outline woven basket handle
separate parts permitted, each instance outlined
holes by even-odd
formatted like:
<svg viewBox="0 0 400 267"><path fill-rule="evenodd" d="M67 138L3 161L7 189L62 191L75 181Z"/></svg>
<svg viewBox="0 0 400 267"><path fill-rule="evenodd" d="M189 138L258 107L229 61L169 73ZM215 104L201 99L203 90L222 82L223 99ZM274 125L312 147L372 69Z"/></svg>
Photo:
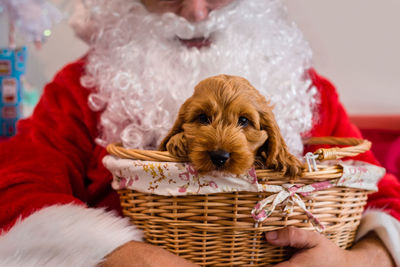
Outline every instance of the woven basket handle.
<svg viewBox="0 0 400 267"><path fill-rule="evenodd" d="M172 162L183 162L188 161L187 159L177 158L172 155L167 151L146 150L134 149L128 149L123 147L121 143L114 144L109 144L106 148L108 153L112 155L116 156L120 158L140 160L147 161L151 161Z"/></svg>
<svg viewBox="0 0 400 267"><path fill-rule="evenodd" d="M317 155L317 159L321 161L326 160L339 159L345 157L352 157L369 150L371 146L371 142L362 139L350 138L326 137L314 137L306 140L304 143L310 145L319 145L323 144L328 145L347 145L348 147L341 148L337 147L326 149L319 149L313 153ZM129 149L123 148L121 144L109 144L107 148L108 153L122 158L143 160L152 161L182 162L184 162L188 159L174 157L166 151L151 151L135 149Z"/></svg>
<svg viewBox="0 0 400 267"><path fill-rule="evenodd" d="M310 145L344 145L348 147L343 147L323 148L319 149L314 152L314 155L318 155L317 160L321 161L326 160L332 160L339 159L345 157L353 157L370 150L371 146L371 142L367 140L354 138L327 137L314 137L304 141L305 144Z"/></svg>

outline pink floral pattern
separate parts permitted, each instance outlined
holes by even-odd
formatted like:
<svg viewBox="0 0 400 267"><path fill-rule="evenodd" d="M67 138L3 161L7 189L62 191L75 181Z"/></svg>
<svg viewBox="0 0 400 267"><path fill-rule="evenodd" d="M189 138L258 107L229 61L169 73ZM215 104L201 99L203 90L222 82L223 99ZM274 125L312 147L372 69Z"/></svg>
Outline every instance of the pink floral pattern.
<svg viewBox="0 0 400 267"><path fill-rule="evenodd" d="M153 193L161 195L204 194L241 191L258 192L270 192L277 193L281 191L282 187L274 185L262 184L258 183L255 168L250 169L246 174L238 176L231 174L217 174L213 173L206 175L199 174L195 169L191 163L156 162L122 159L111 156L106 156L103 161L104 165L110 170L114 178L112 185L115 190L126 188L135 190L146 193ZM376 184L386 171L383 168L368 164L352 161L340 164L343 168L343 175L337 180L324 181L305 186L301 185L289 189L292 195L296 192L303 196L307 196L313 191L326 189L332 186L341 186L372 190L377 190ZM302 190L298 190L300 186Z"/></svg>
<svg viewBox="0 0 400 267"><path fill-rule="evenodd" d="M162 195L177 195L204 194L224 192L232 192L242 188L247 191L258 191L258 186L255 168L250 169L248 173L239 176L231 174L228 175L214 174L203 175L198 173L191 163L148 162L136 160L121 159L111 156L106 156L103 161L105 166L110 170L113 175L113 180L112 185L114 189L132 189L146 193L152 193Z"/></svg>

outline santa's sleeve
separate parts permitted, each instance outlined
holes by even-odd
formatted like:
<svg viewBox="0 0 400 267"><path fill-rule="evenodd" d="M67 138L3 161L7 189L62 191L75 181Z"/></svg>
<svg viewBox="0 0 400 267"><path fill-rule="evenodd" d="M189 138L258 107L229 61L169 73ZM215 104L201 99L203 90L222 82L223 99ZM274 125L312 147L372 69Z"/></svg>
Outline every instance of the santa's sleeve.
<svg viewBox="0 0 400 267"><path fill-rule="evenodd" d="M395 261L397 266L400 266L400 180L392 174L386 174L378 183L379 192L369 195L366 211L363 216L358 232L357 239L361 238L371 231L375 231L384 243ZM312 136L325 136L350 137L363 138L358 128L352 124L343 106L340 102L335 87L326 79L320 76L312 69L309 73L314 85L318 89L320 97L318 109L319 118L316 118L315 124L311 133ZM372 164L379 165L372 152L369 151L358 156L354 159L368 162ZM308 147L307 151L315 151L315 147Z"/></svg>
<svg viewBox="0 0 400 267"><path fill-rule="evenodd" d="M85 204L86 196L85 185L86 169L93 154L97 115L89 110L87 103L88 91L80 87L79 81L83 68L83 60L65 67L46 88L38 105L31 117L19 123L16 136L0 144L0 266L95 266L109 253L130 240L141 240L141 233L125 220L112 213L99 209L88 208Z"/></svg>

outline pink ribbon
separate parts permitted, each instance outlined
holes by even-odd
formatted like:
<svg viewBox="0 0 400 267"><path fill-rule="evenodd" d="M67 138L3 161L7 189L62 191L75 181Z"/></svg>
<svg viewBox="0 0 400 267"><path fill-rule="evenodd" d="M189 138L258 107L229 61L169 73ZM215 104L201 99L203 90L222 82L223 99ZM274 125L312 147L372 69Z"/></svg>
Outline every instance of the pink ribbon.
<svg viewBox="0 0 400 267"><path fill-rule="evenodd" d="M325 182L320 182L309 185L295 184L285 184L281 186L263 186L263 191L267 192L271 192L275 193L260 201L256 205L251 212L253 219L258 222L262 222L270 216L275 209L277 205L284 204L284 211L289 214L291 213L295 204L297 204L305 213L314 227L317 231L322 232L325 228L317 218L306 208L305 204L299 195L306 196L310 195L313 191L318 191L330 188L334 186L334 183L329 181L323 181Z"/></svg>

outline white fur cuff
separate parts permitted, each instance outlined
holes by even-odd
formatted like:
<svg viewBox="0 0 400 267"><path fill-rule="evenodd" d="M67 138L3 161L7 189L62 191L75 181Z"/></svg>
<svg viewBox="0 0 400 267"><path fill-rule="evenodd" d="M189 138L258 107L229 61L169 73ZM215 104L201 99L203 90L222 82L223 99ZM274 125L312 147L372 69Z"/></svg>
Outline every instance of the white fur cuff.
<svg viewBox="0 0 400 267"><path fill-rule="evenodd" d="M121 218L110 212L106 212L101 209L91 209L80 206L72 205L64 205L60 206L53 206L45 208L34 213L22 221L18 222L10 231L0 236L0 266L20 267L47 266L96 266L108 254L118 247L129 241L134 240L139 241L143 238L141 231L130 225L129 220Z"/></svg>
<svg viewBox="0 0 400 267"><path fill-rule="evenodd" d="M396 266L400 266L400 222L391 216L384 212L379 210L369 210L363 215L362 219L357 235L357 241L368 233L368 232L373 231L376 233L385 245L395 262Z"/></svg>

